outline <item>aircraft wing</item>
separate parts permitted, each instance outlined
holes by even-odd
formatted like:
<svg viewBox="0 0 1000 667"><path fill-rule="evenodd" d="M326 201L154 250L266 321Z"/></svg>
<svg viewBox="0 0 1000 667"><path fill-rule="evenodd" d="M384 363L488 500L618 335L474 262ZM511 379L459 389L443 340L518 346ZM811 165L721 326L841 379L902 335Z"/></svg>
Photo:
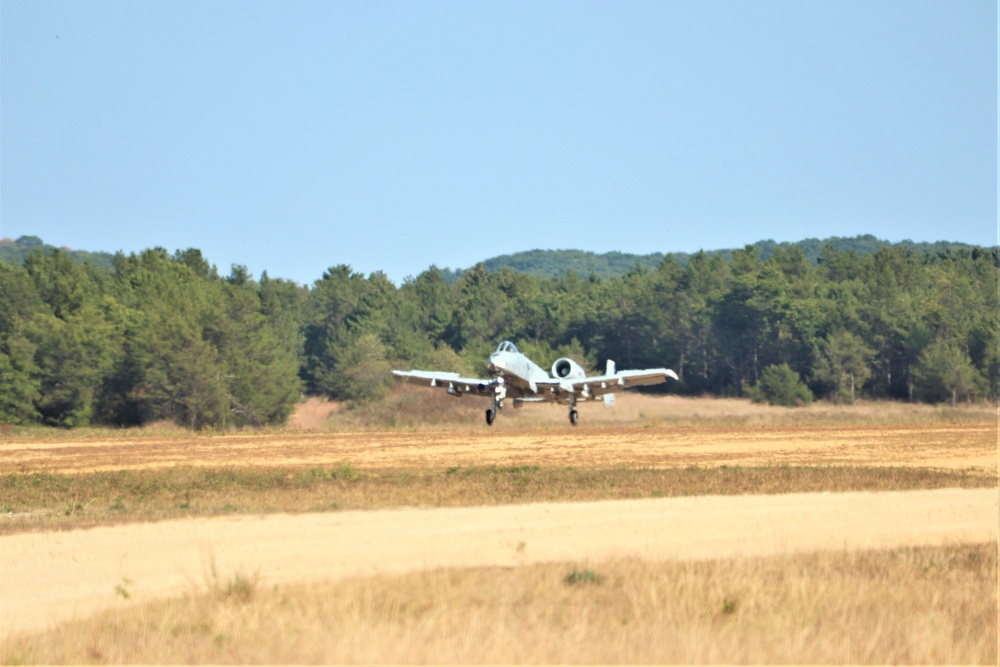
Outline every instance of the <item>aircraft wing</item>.
<svg viewBox="0 0 1000 667"><path fill-rule="evenodd" d="M553 379L548 381L538 382L539 393L546 392L557 395L566 394L576 394L582 397L594 398L623 389L658 384L664 382L669 378L679 379L674 371L664 368L620 371L615 373L570 380Z"/></svg>
<svg viewBox="0 0 1000 667"><path fill-rule="evenodd" d="M482 379L462 377L457 373L413 370L408 372L393 369L392 374L396 377L410 383L430 387L442 387L450 393L466 393L482 395L491 395L495 393L496 385L495 379Z"/></svg>

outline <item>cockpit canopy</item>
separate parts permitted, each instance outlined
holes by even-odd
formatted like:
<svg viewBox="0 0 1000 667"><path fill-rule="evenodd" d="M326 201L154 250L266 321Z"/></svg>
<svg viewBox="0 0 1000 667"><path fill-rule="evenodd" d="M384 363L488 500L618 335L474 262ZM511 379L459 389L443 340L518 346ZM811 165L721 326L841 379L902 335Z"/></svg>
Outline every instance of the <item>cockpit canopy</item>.
<svg viewBox="0 0 1000 667"><path fill-rule="evenodd" d="M512 342L508 341L503 341L499 346L496 351L497 353L504 352L508 352L517 353L519 352L516 346Z"/></svg>

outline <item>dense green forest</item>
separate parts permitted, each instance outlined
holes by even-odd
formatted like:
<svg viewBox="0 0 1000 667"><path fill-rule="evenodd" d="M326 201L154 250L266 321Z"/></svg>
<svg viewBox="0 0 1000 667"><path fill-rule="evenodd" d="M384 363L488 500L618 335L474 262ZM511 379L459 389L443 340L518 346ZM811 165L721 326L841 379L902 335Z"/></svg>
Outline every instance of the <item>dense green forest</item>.
<svg viewBox="0 0 1000 667"><path fill-rule="evenodd" d="M683 380L660 390L743 397L787 368L808 387L807 396L849 402L861 396L935 402L997 399L1000 374L1000 248L952 248L923 253L906 246L882 247L872 254L825 245L813 263L800 247L773 245L766 256L755 245L730 252L663 257L653 269L639 265L616 277L570 272L552 277L476 265L449 283L447 273L433 267L397 287L382 272L364 276L345 266L332 267L309 288L263 274L257 281L239 264L223 277L195 248L170 254L162 249L113 256L110 268L74 261L65 251L36 249L21 262L0 262L0 423L136 425L165 418L194 428L282 424L304 392L348 400L374 398L390 387L390 368L428 368L482 375L484 362L499 340L511 339L544 367L559 356L572 356L593 370L613 358L621 369L669 365Z"/></svg>

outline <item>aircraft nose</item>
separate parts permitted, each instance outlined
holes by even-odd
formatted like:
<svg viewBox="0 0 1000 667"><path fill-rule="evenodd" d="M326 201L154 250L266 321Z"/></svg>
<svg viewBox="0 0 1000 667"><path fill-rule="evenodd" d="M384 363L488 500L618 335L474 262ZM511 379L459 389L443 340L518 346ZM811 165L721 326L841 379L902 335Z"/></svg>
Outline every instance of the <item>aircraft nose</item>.
<svg viewBox="0 0 1000 667"><path fill-rule="evenodd" d="M500 372L504 370L502 362L499 353L494 353L489 357L488 364L489 369L493 372Z"/></svg>

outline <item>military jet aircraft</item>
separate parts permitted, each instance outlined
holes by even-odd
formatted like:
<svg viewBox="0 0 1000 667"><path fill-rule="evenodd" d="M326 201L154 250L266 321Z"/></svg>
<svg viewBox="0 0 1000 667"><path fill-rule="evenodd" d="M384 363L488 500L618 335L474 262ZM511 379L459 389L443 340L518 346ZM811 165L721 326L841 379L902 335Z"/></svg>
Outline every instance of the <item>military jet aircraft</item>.
<svg viewBox="0 0 1000 667"><path fill-rule="evenodd" d="M583 369L571 359L561 358L555 361L549 374L519 351L512 341L503 341L489 359L489 370L496 376L490 379L466 378L456 373L413 370L408 372L393 370L393 375L408 382L424 386L444 388L449 395L459 397L468 394L492 398L493 405L485 413L487 425L491 425L508 397L517 409L525 403L540 402L564 403L568 406L570 423L576 425L578 421L577 402L581 400L595 400L602 397L607 408L614 405L614 392L619 389L663 383L668 378L679 379L674 371L664 368L638 370L616 371L614 362L609 359L605 374L588 377Z"/></svg>

